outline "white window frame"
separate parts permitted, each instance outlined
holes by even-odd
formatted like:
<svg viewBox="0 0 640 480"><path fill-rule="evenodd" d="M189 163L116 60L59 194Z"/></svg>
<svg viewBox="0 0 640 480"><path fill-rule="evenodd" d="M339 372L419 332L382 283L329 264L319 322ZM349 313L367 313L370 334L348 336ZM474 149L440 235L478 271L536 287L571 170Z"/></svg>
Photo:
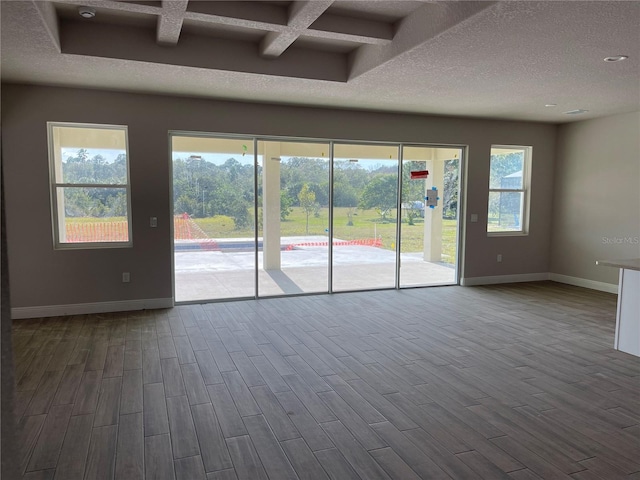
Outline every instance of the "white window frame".
<svg viewBox="0 0 640 480"><path fill-rule="evenodd" d="M128 139L128 127L124 125L98 124L63 122L47 122L47 127L49 158L50 191L54 248L63 250L84 249L129 248L133 246L132 231L130 172L130 163ZM57 152L55 151L53 131L54 127L73 128L83 128L113 130L123 131L125 136L126 168L126 184L74 183L57 182L56 171ZM126 189L128 241L124 242L65 242L61 241L60 233L61 225L64 225L64 216L60 217L59 210L58 188L97 188Z"/></svg>
<svg viewBox="0 0 640 480"><path fill-rule="evenodd" d="M489 216L487 211L487 234L489 237L500 236L527 236L529 232L530 204L531 176L532 146L510 145L491 145L491 153L495 149L503 149L524 150L522 188L518 189L511 189L491 188L489 180L489 198L492 193L523 193L523 199L521 225L521 229L516 231L512 230L507 230L489 231ZM489 165L489 169L491 169L491 154L490 152Z"/></svg>

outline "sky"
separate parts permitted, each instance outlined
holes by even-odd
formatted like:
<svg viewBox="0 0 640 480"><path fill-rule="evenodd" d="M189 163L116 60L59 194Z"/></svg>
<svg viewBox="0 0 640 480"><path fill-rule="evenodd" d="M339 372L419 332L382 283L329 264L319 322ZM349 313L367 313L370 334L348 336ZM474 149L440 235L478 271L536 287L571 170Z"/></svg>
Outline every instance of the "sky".
<svg viewBox="0 0 640 480"><path fill-rule="evenodd" d="M185 152L173 151L171 160L186 159L192 156L200 156L202 160L217 165L223 165L229 158L233 158L244 165L253 165L253 153L248 153L244 155L237 153L219 153L219 154L200 152ZM397 165L397 160L363 159L359 159L357 165L365 169L374 170L385 165ZM280 161L284 162L293 157L282 156ZM346 158L335 158L336 161L346 161ZM262 155L258 155L258 161L262 163Z"/></svg>

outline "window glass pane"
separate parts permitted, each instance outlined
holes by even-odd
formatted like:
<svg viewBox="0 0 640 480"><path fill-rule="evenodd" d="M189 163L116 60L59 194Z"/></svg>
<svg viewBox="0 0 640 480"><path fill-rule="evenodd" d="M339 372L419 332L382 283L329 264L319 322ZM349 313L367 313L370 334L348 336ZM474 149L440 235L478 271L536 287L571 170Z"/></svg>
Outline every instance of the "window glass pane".
<svg viewBox="0 0 640 480"><path fill-rule="evenodd" d="M523 179L525 152L525 149L501 148L492 148L491 152L490 171L490 189L514 189L518 190L523 188Z"/></svg>
<svg viewBox="0 0 640 480"><path fill-rule="evenodd" d="M524 192L489 192L488 225L488 232L505 231L522 231Z"/></svg>
<svg viewBox="0 0 640 480"><path fill-rule="evenodd" d="M50 150L51 182L54 218L54 244L82 248L82 243L129 243L131 239L130 227L128 215L129 209L127 131L126 126L97 125L81 125L49 122L48 129Z"/></svg>
<svg viewBox="0 0 640 480"><path fill-rule="evenodd" d="M397 203L399 166L397 145L336 144L334 148L333 239L333 290L338 291L393 287L395 283L396 268Z"/></svg>
<svg viewBox="0 0 640 480"><path fill-rule="evenodd" d="M121 129L91 128L58 126L52 126L53 142L53 153L55 160L55 183L114 184L122 185L127 183L127 163L125 130Z"/></svg>
<svg viewBox="0 0 640 480"><path fill-rule="evenodd" d="M129 242L127 211L127 194L125 188L105 188L57 187L58 210L59 215L64 222L64 232L60 232L60 243L97 242Z"/></svg>
<svg viewBox="0 0 640 480"><path fill-rule="evenodd" d="M462 150L458 148L450 148L414 146L403 146L402 191L400 235L400 287L421 286L456 283L456 279L459 182L460 160L462 156ZM437 188L439 200L434 208L425 205L425 197L433 195L433 188ZM411 172L426 170L430 173L427 178L411 178Z"/></svg>
<svg viewBox="0 0 640 480"><path fill-rule="evenodd" d="M231 298L252 297L256 295L255 282L256 249L255 236L254 142L252 138L219 138L172 135L174 246L175 300L181 302Z"/></svg>
<svg viewBox="0 0 640 480"><path fill-rule="evenodd" d="M260 249L258 269L259 277L259 296L307 293L328 291L329 215L329 144L271 140L259 140L258 145L259 176L258 181L260 192L258 200Z"/></svg>

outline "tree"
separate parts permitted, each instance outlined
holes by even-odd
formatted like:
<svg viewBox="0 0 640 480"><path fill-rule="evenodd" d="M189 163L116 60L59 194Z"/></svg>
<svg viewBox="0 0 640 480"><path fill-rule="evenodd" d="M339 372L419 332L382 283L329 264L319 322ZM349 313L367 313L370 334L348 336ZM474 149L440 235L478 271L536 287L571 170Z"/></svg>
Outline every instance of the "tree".
<svg viewBox="0 0 640 480"><path fill-rule="evenodd" d="M458 194L458 181L459 163L458 158L444 161L444 182L442 194L442 215L446 218L456 218L457 214Z"/></svg>
<svg viewBox="0 0 640 480"><path fill-rule="evenodd" d="M358 203L358 194L356 190L348 183L344 179L339 181L334 181L333 202L334 207L344 207L355 208Z"/></svg>
<svg viewBox="0 0 640 480"><path fill-rule="evenodd" d="M196 201L188 195L183 194L176 198L174 205L174 213L178 214L179 213L186 213L192 215L196 210Z"/></svg>
<svg viewBox="0 0 640 480"><path fill-rule="evenodd" d="M329 163L327 159L317 158L295 157L282 160L280 168L281 186L288 186L299 184L300 188L304 182L320 184L327 181L329 174ZM297 195L297 190L291 194Z"/></svg>
<svg viewBox="0 0 640 480"><path fill-rule="evenodd" d="M356 212L357 208L355 207L348 207L347 212L347 217L348 221L347 222L347 226L354 226L353 217Z"/></svg>
<svg viewBox="0 0 640 480"><path fill-rule="evenodd" d="M253 165L243 164L233 158L228 158L221 166L200 158L174 159L173 168L174 214L188 213L194 217L222 215L232 218L237 229L251 225L252 219L249 209L253 206L253 178L254 172Z"/></svg>
<svg viewBox="0 0 640 480"><path fill-rule="evenodd" d="M244 227L250 224L251 220L249 210L252 202L248 201L244 196L242 191L238 187L238 185L225 182L214 189L211 193L212 203L210 201L210 210L212 215L225 215L233 218L237 227Z"/></svg>
<svg viewBox="0 0 640 480"><path fill-rule="evenodd" d="M411 171L418 170L426 170L426 162L422 161L408 161L403 166L403 178L402 199L401 203L403 214L406 216L408 225L414 225L414 219L424 213L425 180L411 180Z"/></svg>
<svg viewBox="0 0 640 480"><path fill-rule="evenodd" d="M305 183L302 188L298 194L298 198L300 206L303 210L306 216L306 234L309 235L309 215L316 211L316 197L315 192L309 188L309 185Z"/></svg>
<svg viewBox="0 0 640 480"><path fill-rule="evenodd" d="M391 210L395 210L397 202L397 176L393 174L379 174L370 181L363 190L360 201L360 208L365 209L375 208L381 216L383 221L387 221L387 215Z"/></svg>
<svg viewBox="0 0 640 480"><path fill-rule="evenodd" d="M91 157L88 149L79 149L74 156L68 156L62 163L63 179L65 183L126 184L126 154L120 153L114 161L110 161L102 155L98 154ZM65 217L104 217L127 216L126 194L121 188L65 188Z"/></svg>
<svg viewBox="0 0 640 480"><path fill-rule="evenodd" d="M294 202L294 199L290 197L286 190L281 190L280 195L280 217L281 221L285 221L287 216L291 214L292 210L292 206Z"/></svg>

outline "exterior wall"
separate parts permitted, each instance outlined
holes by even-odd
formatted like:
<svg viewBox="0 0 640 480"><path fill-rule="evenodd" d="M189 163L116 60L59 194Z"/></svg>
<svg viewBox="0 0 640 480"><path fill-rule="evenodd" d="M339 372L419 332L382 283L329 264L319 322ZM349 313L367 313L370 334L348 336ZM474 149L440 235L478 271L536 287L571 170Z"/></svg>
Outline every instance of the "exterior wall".
<svg viewBox="0 0 640 480"><path fill-rule="evenodd" d="M170 224L172 216L171 208L168 130L172 130L335 139L468 145L465 215L478 214L478 223L467 223L464 233L465 248L463 278L505 275L548 273L556 126L545 124L309 108L109 92L93 90L17 85L2 85L2 144L6 183L7 229L13 307L24 307L171 298L172 294ZM83 250L53 250L47 151L46 121L117 124L128 125L130 170L132 193L133 248L127 249ZM533 156L530 235L521 237L487 237L486 232L490 149L492 145L533 145ZM123 271L131 272L131 283L123 284L120 277ZM149 228L150 216L158 217L158 228ZM504 255L502 263L495 262L497 253Z"/></svg>
<svg viewBox="0 0 640 480"><path fill-rule="evenodd" d="M553 231L551 247L551 273L595 283L618 284L618 269L594 265L596 260L640 258L640 111L564 125L559 128L557 156L555 193L553 213Z"/></svg>

